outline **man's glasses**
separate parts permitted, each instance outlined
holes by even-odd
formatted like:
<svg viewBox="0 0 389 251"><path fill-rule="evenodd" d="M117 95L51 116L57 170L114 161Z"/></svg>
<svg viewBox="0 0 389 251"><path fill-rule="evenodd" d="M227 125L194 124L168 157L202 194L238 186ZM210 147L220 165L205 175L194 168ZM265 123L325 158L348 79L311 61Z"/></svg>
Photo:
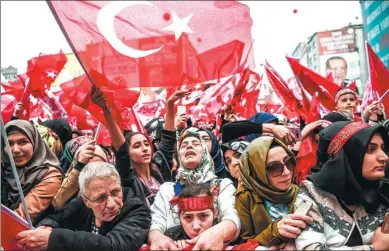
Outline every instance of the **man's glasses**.
<svg viewBox="0 0 389 251"><path fill-rule="evenodd" d="M118 188L113 190L110 192L110 195L105 194L101 195L97 198L95 199L91 199L89 198L85 195L83 195L86 199L92 202L92 203L101 204L107 201L108 197L116 198L120 196L122 193L122 188Z"/></svg>
<svg viewBox="0 0 389 251"><path fill-rule="evenodd" d="M266 172L273 177L277 177L282 175L284 171L284 166L286 166L289 171L293 172L294 169L296 164L296 161L294 156L286 156L283 161L284 162L277 161L271 162L266 164L265 169L266 167Z"/></svg>

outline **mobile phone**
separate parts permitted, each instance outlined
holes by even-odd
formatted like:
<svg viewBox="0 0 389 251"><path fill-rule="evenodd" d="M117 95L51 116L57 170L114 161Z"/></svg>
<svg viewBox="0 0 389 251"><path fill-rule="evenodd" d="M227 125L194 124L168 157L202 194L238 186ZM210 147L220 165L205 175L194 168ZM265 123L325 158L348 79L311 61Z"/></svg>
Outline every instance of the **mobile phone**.
<svg viewBox="0 0 389 251"><path fill-rule="evenodd" d="M384 217L384 221L381 230L382 228L382 232L386 234L389 234L389 212L387 213L386 213Z"/></svg>
<svg viewBox="0 0 389 251"><path fill-rule="evenodd" d="M178 115L182 115L186 114L186 106L179 106L178 105L177 110Z"/></svg>
<svg viewBox="0 0 389 251"><path fill-rule="evenodd" d="M310 202L308 202L304 200L305 201L303 201L299 204L297 208L294 212L296 214L307 215L311 208L312 208L313 204Z"/></svg>
<svg viewBox="0 0 389 251"><path fill-rule="evenodd" d="M290 126L286 127L293 133L296 138L296 141L301 141L301 131L299 127L288 127Z"/></svg>

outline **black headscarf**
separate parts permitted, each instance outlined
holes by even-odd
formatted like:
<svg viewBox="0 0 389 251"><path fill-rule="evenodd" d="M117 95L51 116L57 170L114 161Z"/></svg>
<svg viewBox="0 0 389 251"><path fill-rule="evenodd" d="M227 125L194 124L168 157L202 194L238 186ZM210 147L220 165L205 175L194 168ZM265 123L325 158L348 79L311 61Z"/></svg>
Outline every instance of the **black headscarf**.
<svg viewBox="0 0 389 251"><path fill-rule="evenodd" d="M220 178L225 178L226 176L226 166L225 166L223 158L221 149L220 144L217 139L217 138L211 131L207 130L202 130L204 131L210 136L212 143L212 148L210 154L212 158L214 163L215 171L216 175Z"/></svg>
<svg viewBox="0 0 389 251"><path fill-rule="evenodd" d="M341 150L333 156L323 155L319 155L319 151L326 152L331 141L341 129L352 122L336 122L321 131L318 149L318 155L319 161L324 161L320 172L315 173L308 177L314 184L324 190L333 194L347 205L363 205L367 213L374 213L382 202L379 195L378 189L380 181L369 181L363 178L362 173L363 160L368 146L372 138L375 133L380 133L386 145L389 145L389 138L384 128L380 125L372 126L359 130L351 136L343 146Z"/></svg>
<svg viewBox="0 0 389 251"><path fill-rule="evenodd" d="M40 123L40 124L49 128L53 131L54 131L56 135L60 138L63 147L64 146L65 146L68 141L72 139L72 129L66 119L62 118L58 118L56 119L48 120Z"/></svg>

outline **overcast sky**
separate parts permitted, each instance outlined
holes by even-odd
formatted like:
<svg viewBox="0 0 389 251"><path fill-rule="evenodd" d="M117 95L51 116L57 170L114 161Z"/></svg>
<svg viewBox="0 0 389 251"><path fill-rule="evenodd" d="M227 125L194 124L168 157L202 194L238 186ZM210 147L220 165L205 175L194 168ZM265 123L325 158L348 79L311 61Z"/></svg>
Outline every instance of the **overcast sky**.
<svg viewBox="0 0 389 251"><path fill-rule="evenodd" d="M251 16L254 22L252 30L252 35L255 40L253 47L257 68L266 58L286 79L292 74L284 58L285 54L291 54L299 41L306 41L314 32L339 28L352 23L361 23L362 21L359 1L271 1L242 1L250 7ZM61 49L66 53L71 50L52 15L45 1L1 1L1 66L6 67L10 65L17 67L19 73L25 72L27 65L27 60L37 55L41 52L46 54L57 53ZM296 9L297 13L292 12Z"/></svg>

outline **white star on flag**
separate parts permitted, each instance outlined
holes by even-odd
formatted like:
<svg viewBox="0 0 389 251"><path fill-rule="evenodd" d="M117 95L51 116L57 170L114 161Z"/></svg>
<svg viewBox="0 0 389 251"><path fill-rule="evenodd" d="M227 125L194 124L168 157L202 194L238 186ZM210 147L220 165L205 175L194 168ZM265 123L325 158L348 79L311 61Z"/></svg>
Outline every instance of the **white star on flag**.
<svg viewBox="0 0 389 251"><path fill-rule="evenodd" d="M200 89L201 88L201 84L197 83L199 84L197 84L194 86L196 90Z"/></svg>
<svg viewBox="0 0 389 251"><path fill-rule="evenodd" d="M25 109L23 112L23 116L26 116L27 115L27 111Z"/></svg>
<svg viewBox="0 0 389 251"><path fill-rule="evenodd" d="M183 32L190 33L194 33L193 31L188 25L189 22L192 17L193 13L186 17L182 19L180 18L172 11L172 24L162 29L162 30L171 31L175 33L175 37L176 41L179 39Z"/></svg>
<svg viewBox="0 0 389 251"><path fill-rule="evenodd" d="M57 73L56 75L54 71L50 71L52 72L47 72L47 77L49 77L53 79L54 80L57 75Z"/></svg>

